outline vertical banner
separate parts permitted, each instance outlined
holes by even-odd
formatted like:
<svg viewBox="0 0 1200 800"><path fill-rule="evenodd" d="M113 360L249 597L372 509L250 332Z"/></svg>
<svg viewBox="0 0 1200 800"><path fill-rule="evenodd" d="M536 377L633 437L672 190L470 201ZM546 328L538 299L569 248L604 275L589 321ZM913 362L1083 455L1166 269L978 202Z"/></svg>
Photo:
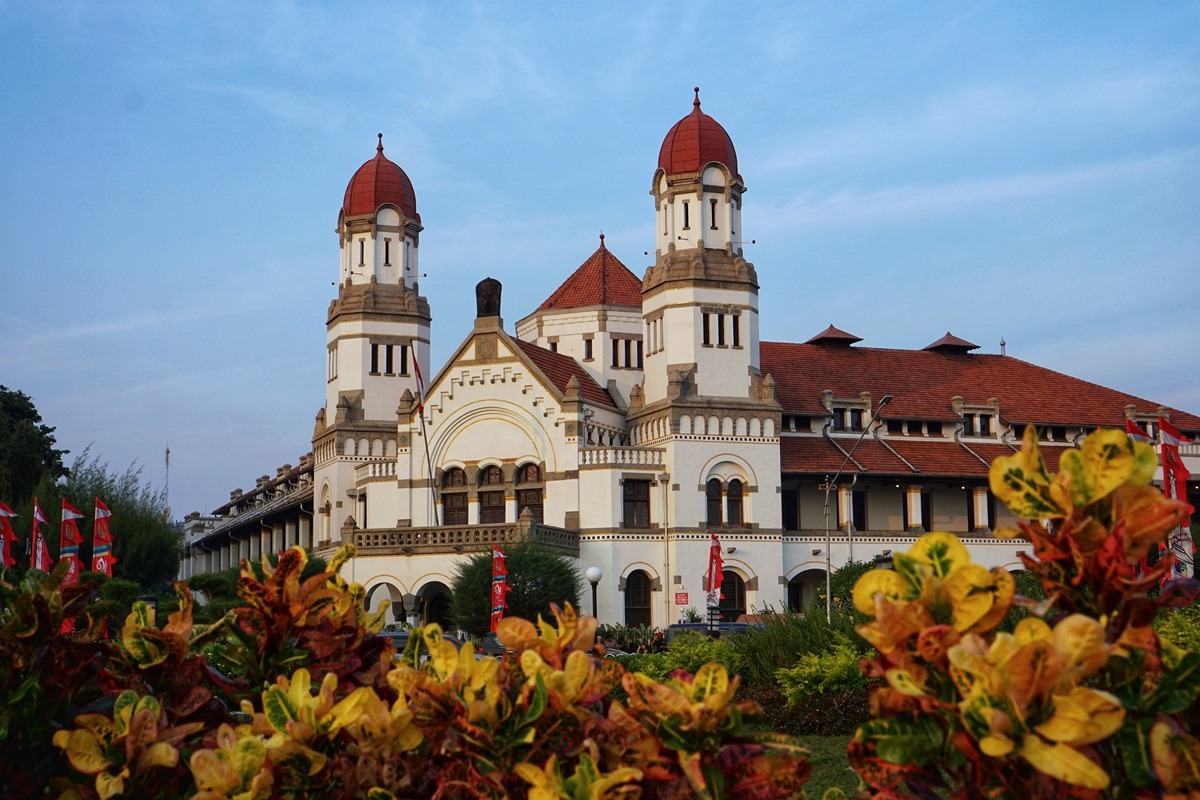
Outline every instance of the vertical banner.
<svg viewBox="0 0 1200 800"><path fill-rule="evenodd" d="M100 497L95 497L94 524L94 537L92 561L92 571L112 577L112 566L117 560L112 554L112 547L113 541L110 523L112 513Z"/></svg>
<svg viewBox="0 0 1200 800"><path fill-rule="evenodd" d="M1190 475L1179 456L1179 446L1191 443L1166 419L1159 417L1160 451L1163 476L1163 493L1167 497L1187 503L1187 481ZM1185 517L1181 525L1170 533L1169 550L1175 557L1174 574L1168 577L1191 577L1195 575L1194 564L1195 550L1190 529L1190 519Z"/></svg>
<svg viewBox="0 0 1200 800"><path fill-rule="evenodd" d="M706 584L707 593L706 606L710 608L719 608L719 602L723 597L721 591L723 580L723 561L720 542L715 533L711 533Z"/></svg>
<svg viewBox="0 0 1200 800"><path fill-rule="evenodd" d="M85 516L64 498L62 502L62 514L60 532L60 560L69 559L69 570L63 581L63 587L77 584L82 568L78 553L83 538L78 526L77 521Z"/></svg>
<svg viewBox="0 0 1200 800"><path fill-rule="evenodd" d="M49 524L39 506L37 497L34 497L30 559L30 567L47 573L50 568L50 556L45 536L41 529L42 525Z"/></svg>
<svg viewBox="0 0 1200 800"><path fill-rule="evenodd" d="M498 544L493 544L490 631L494 633L507 608L506 596L510 589L507 584L507 572L505 555Z"/></svg>
<svg viewBox="0 0 1200 800"><path fill-rule="evenodd" d="M16 560L14 548L18 540L10 520L18 516L14 511L5 504L0 501L0 563L5 567L11 567L16 565Z"/></svg>

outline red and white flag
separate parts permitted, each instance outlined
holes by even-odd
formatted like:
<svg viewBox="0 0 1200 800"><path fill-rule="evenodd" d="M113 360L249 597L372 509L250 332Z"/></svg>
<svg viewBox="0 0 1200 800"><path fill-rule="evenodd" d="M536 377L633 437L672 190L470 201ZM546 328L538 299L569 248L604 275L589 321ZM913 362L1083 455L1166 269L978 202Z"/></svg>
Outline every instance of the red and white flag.
<svg viewBox="0 0 1200 800"><path fill-rule="evenodd" d="M706 581L707 594L706 603L707 608L718 608L723 595L721 591L723 580L723 560L720 542L715 533L711 533L710 548Z"/></svg>
<svg viewBox="0 0 1200 800"><path fill-rule="evenodd" d="M60 560L69 559L69 570L63 581L62 585L67 586L77 583L82 569L82 564L79 557L79 547L83 539L76 520L83 519L84 515L64 498L62 502L62 518L60 530Z"/></svg>
<svg viewBox="0 0 1200 800"><path fill-rule="evenodd" d="M0 562L5 567L15 566L16 560L13 549L18 540L10 520L18 516L14 511L5 504L0 501Z"/></svg>
<svg viewBox="0 0 1200 800"><path fill-rule="evenodd" d="M41 530L41 526L49 523L38 505L38 500L35 496L33 510L30 562L31 568L40 570L47 573L50 568L50 556L45 536Z"/></svg>
<svg viewBox="0 0 1200 800"><path fill-rule="evenodd" d="M1129 438L1137 442L1148 443L1152 442L1149 436L1134 420L1127 419L1126 424L1126 431Z"/></svg>
<svg viewBox="0 0 1200 800"><path fill-rule="evenodd" d="M414 370L417 386L417 408L419 414L423 414L424 406L425 386L423 376L421 371L416 346L412 348Z"/></svg>
<svg viewBox="0 0 1200 800"><path fill-rule="evenodd" d="M504 612L507 608L506 596L510 590L507 584L507 571L505 559L506 557L499 545L494 543L493 548L492 571L490 631L495 633L499 621L503 618Z"/></svg>
<svg viewBox="0 0 1200 800"><path fill-rule="evenodd" d="M113 541L110 524L112 513L106 505L100 498L95 497L94 526L94 537L92 561L92 571L112 577L112 566L117 560L112 554Z"/></svg>
<svg viewBox="0 0 1200 800"><path fill-rule="evenodd" d="M1192 441L1185 437L1166 419L1159 417L1160 452L1163 477L1163 492L1164 496L1187 503L1187 481L1190 476L1179 455L1179 447ZM1194 573L1195 548L1190 531L1190 519L1185 518L1180 527L1171 532L1168 545L1175 558L1174 577L1191 577ZM1169 576L1164 575L1164 581Z"/></svg>

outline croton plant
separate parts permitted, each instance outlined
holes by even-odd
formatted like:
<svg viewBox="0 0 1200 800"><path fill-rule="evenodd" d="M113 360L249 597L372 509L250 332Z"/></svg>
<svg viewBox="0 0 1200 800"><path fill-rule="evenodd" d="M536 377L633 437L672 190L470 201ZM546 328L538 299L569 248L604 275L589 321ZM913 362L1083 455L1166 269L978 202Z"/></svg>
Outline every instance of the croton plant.
<svg viewBox="0 0 1200 800"><path fill-rule="evenodd" d="M858 629L879 653L862 666L868 675L886 680L872 697L872 719L859 728L849 747L851 761L873 797L1057 797L1200 798L1200 652L1181 652L1156 635L1150 624L1161 611L1195 603L1200 587L1196 579L1160 581L1171 574L1171 555L1148 563L1168 534L1187 514L1186 504L1165 498L1149 483L1157 466L1154 449L1114 430L1099 430L1060 457L1058 475L1050 475L1040 454L1035 431L1029 427L1020 452L996 460L990 470L990 489L1025 523L996 535L1030 542L1032 552L1019 553L1025 568L1040 577L1047 600L1037 603L1018 597L1010 573L972 563L966 547L949 533L927 533L887 568L866 573L854 587L854 606L872 619ZM1009 633L994 631L1015 604L1033 612Z"/></svg>
<svg viewBox="0 0 1200 800"><path fill-rule="evenodd" d="M238 592L246 603L215 625L193 625L191 593L179 584L180 608L158 629L143 603L135 603L118 638L102 639L95 630L68 638L57 633L64 617L85 613L86 595L60 586L62 570L15 585L0 582L4 613L0 620L0 795L14 798L257 800L280 798L616 798L799 798L810 768L800 749L783 739L749 732L745 723L758 709L734 698L739 682L716 664L657 683L625 669L595 645L596 619L556 607L552 621L503 620L498 634L509 651L501 658L477 657L471 644L456 647L435 624L416 631L402 655L378 635L383 618L365 613L362 586L345 583L336 570L354 551L343 548L324 574L302 580L308 557L298 547L283 554L276 566L243 564ZM215 649L231 673L221 674L204 657ZM628 700L613 700L620 686Z"/></svg>

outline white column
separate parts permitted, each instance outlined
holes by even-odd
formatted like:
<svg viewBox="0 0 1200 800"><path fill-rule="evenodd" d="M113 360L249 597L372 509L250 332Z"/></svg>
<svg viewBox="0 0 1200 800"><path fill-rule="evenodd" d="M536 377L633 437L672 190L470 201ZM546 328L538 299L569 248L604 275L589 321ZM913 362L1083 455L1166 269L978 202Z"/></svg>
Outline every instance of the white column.
<svg viewBox="0 0 1200 800"><path fill-rule="evenodd" d="M845 531L852 521L852 490L846 487L839 487L837 500L838 504L837 508L838 516L838 527Z"/></svg>
<svg viewBox="0 0 1200 800"><path fill-rule="evenodd" d="M313 547L312 534L312 518L301 513L299 520L299 544L306 549L310 549Z"/></svg>
<svg viewBox="0 0 1200 800"><path fill-rule="evenodd" d="M988 487L972 487L972 501L974 506L975 529L991 529L991 521L989 517Z"/></svg>
<svg viewBox="0 0 1200 800"><path fill-rule="evenodd" d="M910 531L917 528L924 528L925 522L922 517L921 489L921 485L910 485L905 487L905 501L907 505L907 513Z"/></svg>
<svg viewBox="0 0 1200 800"><path fill-rule="evenodd" d="M285 523L285 549L299 544L298 533L298 528L297 521L293 519L288 519Z"/></svg>

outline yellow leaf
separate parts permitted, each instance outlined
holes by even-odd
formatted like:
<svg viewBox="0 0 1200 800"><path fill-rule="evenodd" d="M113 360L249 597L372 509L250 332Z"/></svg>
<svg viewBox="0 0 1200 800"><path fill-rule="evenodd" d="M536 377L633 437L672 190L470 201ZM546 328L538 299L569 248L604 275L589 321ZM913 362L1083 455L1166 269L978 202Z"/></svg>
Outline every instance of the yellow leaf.
<svg viewBox="0 0 1200 800"><path fill-rule="evenodd" d="M992 757L1004 757L1011 753L1015 748L1015 743L1006 737L994 735L988 735L979 740L980 749L985 754Z"/></svg>
<svg viewBox="0 0 1200 800"><path fill-rule="evenodd" d="M1053 637L1053 631L1045 621L1036 617L1027 617L1019 622L1014 629L1013 634L1018 643L1022 645L1037 641L1051 641Z"/></svg>
<svg viewBox="0 0 1200 800"><path fill-rule="evenodd" d="M875 616L876 610L875 597L878 592L892 599L901 599L908 588L908 584L901 575L892 570L874 569L862 575L856 583L852 592L853 604L860 612L869 616Z"/></svg>
<svg viewBox="0 0 1200 800"><path fill-rule="evenodd" d="M1050 495L1050 479L1038 448L1035 426L1027 425L1021 450L1011 456L1002 456L995 459L989 471L989 484L993 494L1006 504L1013 513L1020 517L1035 519L1066 516L1066 511Z"/></svg>
<svg viewBox="0 0 1200 800"><path fill-rule="evenodd" d="M1069 695L1057 695L1053 696L1054 714L1050 719L1035 728L1046 739L1073 745L1087 745L1106 739L1120 728L1124 720L1125 712L1116 697L1104 691L1076 686Z"/></svg>
<svg viewBox="0 0 1200 800"><path fill-rule="evenodd" d="M153 744L142 753L136 764L136 770L139 774L144 770L150 767L174 767L178 762L178 751L167 742L158 742Z"/></svg>
<svg viewBox="0 0 1200 800"><path fill-rule="evenodd" d="M1054 645L1060 656L1065 670L1073 674L1077 681L1096 672L1107 662L1109 649L1105 639L1104 627L1097 620L1082 614L1072 614L1059 622L1054 628L1053 637Z"/></svg>
<svg viewBox="0 0 1200 800"><path fill-rule="evenodd" d="M1154 447L1148 443L1131 441L1133 452L1133 466L1126 482L1132 485L1144 485L1150 483L1159 465L1159 459Z"/></svg>
<svg viewBox="0 0 1200 800"><path fill-rule="evenodd" d="M496 633L498 640L508 649L520 652L526 649L536 642L538 637L537 629L529 621L514 617L506 617L499 620Z"/></svg>
<svg viewBox="0 0 1200 800"><path fill-rule="evenodd" d="M885 677L891 687L901 694L908 696L924 696L926 693L923 687L918 684L913 678L911 673L907 670L901 669L890 669L885 672Z"/></svg>
<svg viewBox="0 0 1200 800"><path fill-rule="evenodd" d="M52 743L64 751L73 768L85 774L98 774L113 764L106 756L101 742L90 731L79 729L70 731L62 730L55 733Z"/></svg>
<svg viewBox="0 0 1200 800"><path fill-rule="evenodd" d="M944 590L951 603L951 624L958 632L966 632L991 610L995 599L993 594L994 580L992 573L981 565L966 562L957 568L945 579Z"/></svg>
<svg viewBox="0 0 1200 800"><path fill-rule="evenodd" d="M695 674L692 685L692 702L703 702L705 706L715 709L721 708L728 704L730 698L728 697L730 681L725 667L718 663L713 662L703 665Z"/></svg>
<svg viewBox="0 0 1200 800"><path fill-rule="evenodd" d="M356 721L361 717L366 706L374 695L371 689L366 687L360 687L336 704L321 720L323 726L330 734Z"/></svg>
<svg viewBox="0 0 1200 800"><path fill-rule="evenodd" d="M993 601L991 609L972 626L971 630L976 632L989 631L995 628L1005 617L1011 608L1016 592L1016 584L1012 574L1005 569L997 566L991 570L993 585Z"/></svg>
<svg viewBox="0 0 1200 800"><path fill-rule="evenodd" d="M922 535L909 549L907 555L931 566L936 577L944 579L960 567L970 563L970 554L965 545L952 533L936 531Z"/></svg>
<svg viewBox="0 0 1200 800"><path fill-rule="evenodd" d="M1023 740L1020 755L1040 772L1070 784L1088 789L1101 790L1108 788L1110 781L1108 774L1102 768L1079 751L1068 745L1059 743L1049 744L1035 734L1027 734Z"/></svg>
<svg viewBox="0 0 1200 800"><path fill-rule="evenodd" d="M124 769L116 775L112 775L105 773L97 774L95 781L95 786L100 800L109 800L109 798L122 794L124 789L124 778L128 777L129 773L128 769Z"/></svg>
<svg viewBox="0 0 1200 800"><path fill-rule="evenodd" d="M577 650L570 653L564 666L565 679L567 690L566 694L568 700L574 700L590 676L593 666L591 658L582 651Z"/></svg>
<svg viewBox="0 0 1200 800"><path fill-rule="evenodd" d="M1060 471L1055 480L1069 496L1069 502L1075 507L1086 506L1106 496L1126 482L1134 468L1135 461L1130 439L1124 431L1109 428L1097 430L1086 437L1080 448L1067 450L1060 455L1059 467Z"/></svg>

